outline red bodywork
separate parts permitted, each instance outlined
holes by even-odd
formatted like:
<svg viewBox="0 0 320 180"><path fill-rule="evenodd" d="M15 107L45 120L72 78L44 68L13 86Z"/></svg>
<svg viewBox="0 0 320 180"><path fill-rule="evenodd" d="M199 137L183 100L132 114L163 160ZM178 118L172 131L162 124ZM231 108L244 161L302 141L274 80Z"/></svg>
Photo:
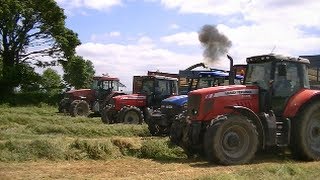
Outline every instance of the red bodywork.
<svg viewBox="0 0 320 180"><path fill-rule="evenodd" d="M66 92L67 97L74 100L81 99L81 97L85 97L86 99L84 100L88 101L92 101L95 100L95 93L96 91L92 89L81 89L77 90L73 90Z"/></svg>
<svg viewBox="0 0 320 180"><path fill-rule="evenodd" d="M301 106L314 97L320 94L320 92L319 90L303 89L299 91L296 94L290 98L283 113L283 117L294 117L297 113Z"/></svg>
<svg viewBox="0 0 320 180"><path fill-rule="evenodd" d="M115 110L120 111L122 107L127 106L144 107L147 105L146 98L146 96L141 94L132 94L130 95L124 95L113 97L114 105Z"/></svg>
<svg viewBox="0 0 320 180"><path fill-rule="evenodd" d="M259 111L259 90L257 86L233 85L228 86L219 86L208 88L201 89L193 91L189 93L189 100L188 104L190 112L188 112L191 120L204 121L210 121L219 115L230 113L232 110L225 107L230 106L241 106L246 107L252 110L253 112L258 113ZM199 114L192 112L193 111L199 112ZM200 107L195 107L195 105L200 105ZM196 102L200 100L202 102Z"/></svg>

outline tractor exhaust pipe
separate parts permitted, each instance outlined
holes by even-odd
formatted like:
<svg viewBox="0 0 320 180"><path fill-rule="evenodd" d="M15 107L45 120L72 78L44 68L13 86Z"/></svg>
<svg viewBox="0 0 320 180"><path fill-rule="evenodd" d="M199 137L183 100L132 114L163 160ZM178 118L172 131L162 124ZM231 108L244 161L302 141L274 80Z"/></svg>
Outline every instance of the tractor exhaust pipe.
<svg viewBox="0 0 320 180"><path fill-rule="evenodd" d="M228 59L230 60L230 64L229 77L229 83L230 85L234 85L235 84L234 81L235 77L235 73L233 67L233 58L229 55L227 54Z"/></svg>

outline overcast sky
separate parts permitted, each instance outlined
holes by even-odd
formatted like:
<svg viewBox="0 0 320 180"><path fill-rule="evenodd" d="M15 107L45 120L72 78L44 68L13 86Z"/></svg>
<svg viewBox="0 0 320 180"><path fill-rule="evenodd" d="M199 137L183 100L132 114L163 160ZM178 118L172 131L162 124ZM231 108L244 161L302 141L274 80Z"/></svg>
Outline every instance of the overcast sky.
<svg viewBox="0 0 320 180"><path fill-rule="evenodd" d="M67 27L78 33L82 44L77 47L77 54L93 62L97 75L104 73L118 77L131 91L133 75L145 75L148 70L153 71L159 70L164 72L177 73L179 69L184 69L196 63L205 61L203 57L204 50L198 39L198 33L204 25L216 25L219 32L225 35L233 43L228 53L235 59L235 63L245 63L245 57L262 54L276 53L295 56L320 54L320 0L314 0L193 0L55 0L65 10ZM225 55L209 65L216 68L228 69L229 63Z"/></svg>

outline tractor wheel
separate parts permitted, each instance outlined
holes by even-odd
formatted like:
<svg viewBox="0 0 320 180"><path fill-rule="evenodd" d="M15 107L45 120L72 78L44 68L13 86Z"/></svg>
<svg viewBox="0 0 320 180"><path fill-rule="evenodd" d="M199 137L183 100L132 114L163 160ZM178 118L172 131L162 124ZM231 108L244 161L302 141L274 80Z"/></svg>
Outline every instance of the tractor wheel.
<svg viewBox="0 0 320 180"><path fill-rule="evenodd" d="M320 106L320 102L315 102L305 107L299 115L298 118L294 119L293 123L292 136L291 141L292 139L291 147L292 153L294 157L302 160L320 160L320 112L319 110Z"/></svg>
<svg viewBox="0 0 320 180"><path fill-rule="evenodd" d="M72 102L71 110L70 112L71 116L75 117L78 116L82 116L87 117L89 115L90 111L89 105L86 101L82 100L80 100L73 103Z"/></svg>
<svg viewBox="0 0 320 180"><path fill-rule="evenodd" d="M73 103L70 104L68 111L69 109L70 116L72 114L74 109L75 109L75 106L81 101L79 100L75 100L71 102Z"/></svg>
<svg viewBox="0 0 320 180"><path fill-rule="evenodd" d="M258 134L256 128L246 117L238 115L229 115L225 118L218 121L208 128L205 134L204 141L204 150L206 154L208 160L212 162L216 162L225 165L229 165L244 164L249 162L254 156L257 150L258 146Z"/></svg>
<svg viewBox="0 0 320 180"><path fill-rule="evenodd" d="M171 142L172 143L179 146L182 141L183 134L184 130L185 129L187 125L186 118L186 112L182 112L182 113L176 116L172 123L170 130L169 138Z"/></svg>
<svg viewBox="0 0 320 180"><path fill-rule="evenodd" d="M123 123L128 124L142 124L143 120L143 116L141 110L139 108L135 107L131 106L133 107L128 108L124 113L123 119Z"/></svg>
<svg viewBox="0 0 320 180"><path fill-rule="evenodd" d="M58 108L59 113L64 113L68 112L68 111L70 107L68 106L71 104L68 104L68 99L64 99L66 98L62 99L59 103Z"/></svg>
<svg viewBox="0 0 320 180"><path fill-rule="evenodd" d="M157 126L152 118L150 118L148 122L148 127L149 131L152 136L157 136L158 132L158 130Z"/></svg>
<svg viewBox="0 0 320 180"><path fill-rule="evenodd" d="M113 117L110 117L110 109L113 108L109 105L108 105L104 107L101 113L101 118L102 122L106 124L110 124L112 123L112 119L111 118Z"/></svg>
<svg viewBox="0 0 320 180"><path fill-rule="evenodd" d="M125 107L122 107L120 111L118 113L117 119L117 123L123 123L124 121L124 115L125 111L130 107L127 106L123 106Z"/></svg>

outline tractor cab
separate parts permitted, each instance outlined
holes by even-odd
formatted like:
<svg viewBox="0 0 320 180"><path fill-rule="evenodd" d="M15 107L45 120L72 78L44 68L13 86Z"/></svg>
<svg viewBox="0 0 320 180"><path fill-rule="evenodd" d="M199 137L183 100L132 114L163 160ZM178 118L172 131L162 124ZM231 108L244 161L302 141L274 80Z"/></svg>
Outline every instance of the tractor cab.
<svg viewBox="0 0 320 180"><path fill-rule="evenodd" d="M135 93L141 94L146 96L146 106L151 107L160 107L160 104L162 100L167 98L173 95L177 95L178 93L178 87L177 80L178 79L169 77L161 76L135 76L134 79L135 79L134 86L140 86L138 87L134 87Z"/></svg>
<svg viewBox="0 0 320 180"><path fill-rule="evenodd" d="M95 90L96 92L96 96L98 100L104 100L106 96L107 96L113 92L120 91L120 89L125 87L119 80L118 78L106 76L102 76L104 77L100 77L94 78L91 89Z"/></svg>
<svg viewBox="0 0 320 180"><path fill-rule="evenodd" d="M304 88L310 88L308 77L307 68L308 63L310 62L306 59L300 58L294 58L276 55L267 55L263 56L258 56L247 58L247 62L248 64L246 77L244 83L246 85L254 85L258 86L260 91L259 95L260 103L260 111L266 112L272 109L277 116L281 116L284 109L286 105L287 100L296 93L300 90Z"/></svg>

